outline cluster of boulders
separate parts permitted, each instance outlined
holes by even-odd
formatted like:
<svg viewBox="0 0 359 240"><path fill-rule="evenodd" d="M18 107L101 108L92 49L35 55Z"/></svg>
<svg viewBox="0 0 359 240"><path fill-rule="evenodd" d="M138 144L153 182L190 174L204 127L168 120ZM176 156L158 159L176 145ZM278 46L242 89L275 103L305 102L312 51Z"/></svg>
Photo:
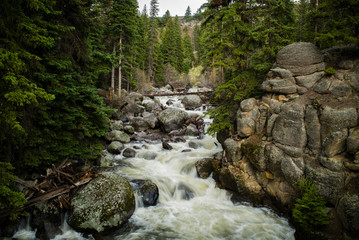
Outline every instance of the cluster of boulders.
<svg viewBox="0 0 359 240"><path fill-rule="evenodd" d="M197 115L190 116L186 111L176 108L171 108L173 101L168 101L165 106L155 99L148 98L138 93L129 93L123 100L111 122L110 130L106 137L108 144L107 149L102 152L99 161L100 167L111 167L115 165L116 161L122 157L131 158L136 156L136 145L132 148L126 146L127 143L138 140L156 140L163 139L163 148L168 150L172 148L168 141L178 141L178 137L185 135L196 136L200 137L204 130L204 123L202 118ZM146 207L156 205L159 195L157 186L149 180L138 179L129 181L115 173L111 172L111 168L104 168L97 178L78 191L73 199L73 210L69 218L69 223L74 229L79 231L100 232L119 226L126 222L134 212L136 204L134 194L135 192L138 197L136 205ZM183 97L182 102L186 109L193 109L201 106L201 99L197 96ZM157 154L153 152L141 152L141 157L147 160L152 160L156 158ZM161 90L161 93L170 91L169 87ZM117 159L116 156L121 156ZM183 137L181 140L185 141Z"/></svg>
<svg viewBox="0 0 359 240"><path fill-rule="evenodd" d="M358 92L359 74L359 49L336 48L321 52L311 43L296 43L283 48L278 54L276 63L268 74L267 80L261 85L266 94L259 100L253 98L242 101L237 113L236 131L231 138L220 140L225 151L221 160L210 160L211 164L204 162L199 165L203 168L210 169L219 185L255 203L269 205L289 215L299 193L298 187L294 184L305 177L315 183L321 195L325 198L332 220L330 226L324 229L328 238L339 239L345 235L348 239L355 238L359 233L359 113L359 96ZM339 230L334 234L331 229ZM329 66L335 70L328 71Z"/></svg>

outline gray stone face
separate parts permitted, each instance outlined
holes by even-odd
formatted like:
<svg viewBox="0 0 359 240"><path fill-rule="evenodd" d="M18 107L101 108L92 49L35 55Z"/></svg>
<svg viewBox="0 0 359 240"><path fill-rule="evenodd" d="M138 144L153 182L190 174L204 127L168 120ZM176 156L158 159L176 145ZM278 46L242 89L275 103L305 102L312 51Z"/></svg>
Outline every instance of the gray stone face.
<svg viewBox="0 0 359 240"><path fill-rule="evenodd" d="M304 112L303 107L297 104L286 104L281 107L281 112L278 116L275 122L272 133L274 141L284 145L286 145L299 148L303 148L306 144L307 140L304 121Z"/></svg>
<svg viewBox="0 0 359 240"><path fill-rule="evenodd" d="M359 151L359 127L355 128L350 129L349 134L349 136L347 140L347 151L352 154L354 154Z"/></svg>
<svg viewBox="0 0 359 240"><path fill-rule="evenodd" d="M161 109L161 105L159 101L151 99L146 97L142 102L142 105L145 107L146 111L151 112L156 110L160 110Z"/></svg>
<svg viewBox="0 0 359 240"><path fill-rule="evenodd" d="M125 179L117 174L109 172L102 172L100 176L89 183L78 191L73 198L73 211L69 218L69 223L75 230L80 231L89 230L99 232L115 227L117 227L125 223L132 215L135 209L135 200L134 193L129 182Z"/></svg>
<svg viewBox="0 0 359 240"><path fill-rule="evenodd" d="M287 46L278 52L276 59L277 65L281 68L287 69L287 70L291 71L294 76L303 75L308 75L320 71L324 70L325 66L324 62L324 58L322 54L313 44L309 43L299 42L301 43L294 43Z"/></svg>
<svg viewBox="0 0 359 240"><path fill-rule="evenodd" d="M301 148L290 146L282 144L276 142L275 145L280 149L286 154L292 157L293 157L297 158L302 156L303 152L303 149Z"/></svg>
<svg viewBox="0 0 359 240"><path fill-rule="evenodd" d="M353 90L359 91L359 73L349 73L345 75L345 79L349 81L350 85L355 89Z"/></svg>
<svg viewBox="0 0 359 240"><path fill-rule="evenodd" d="M237 120L237 128L239 136L243 137L247 137L252 135L255 133L256 129L256 125L254 120L250 118L241 118Z"/></svg>
<svg viewBox="0 0 359 240"><path fill-rule="evenodd" d="M267 92L279 93L284 94L292 94L297 92L297 89L294 78L289 78L287 79L271 79L267 80L262 83L262 89L266 91Z"/></svg>
<svg viewBox="0 0 359 240"><path fill-rule="evenodd" d="M306 108L305 115L305 123L307 134L308 143L307 146L310 151L316 155L320 152L321 144L321 140L320 129L321 127L318 116L317 111L312 105L310 105Z"/></svg>
<svg viewBox="0 0 359 240"><path fill-rule="evenodd" d="M183 98L182 103L185 107L185 109L190 110L192 110L201 106L201 98L197 95L188 95Z"/></svg>
<svg viewBox="0 0 359 240"><path fill-rule="evenodd" d="M256 101L257 103L256 99L252 98L251 98L249 99L248 99L241 101L240 106L242 111L244 112L248 112L252 110L256 105Z"/></svg>
<svg viewBox="0 0 359 240"><path fill-rule="evenodd" d="M345 149L346 140L348 136L348 129L344 128L340 130L332 133L331 134L331 135L323 140L323 151L326 157L332 157L341 153L346 150Z"/></svg>
<svg viewBox="0 0 359 240"><path fill-rule="evenodd" d="M345 158L344 157L339 155L340 156L334 156L336 157L329 158L322 156L319 159L320 164L326 168L332 171L339 171L343 168L343 164L345 160Z"/></svg>
<svg viewBox="0 0 359 240"><path fill-rule="evenodd" d="M313 90L318 93L320 93L320 94L329 92L329 88L331 84L332 80L333 79L327 78L325 78L323 79L314 85Z"/></svg>
<svg viewBox="0 0 359 240"><path fill-rule="evenodd" d="M287 159L281 162L281 170L287 182L292 183L301 179L303 175L304 174L302 169L296 165L296 163L290 158ZM298 160L296 161L303 161L302 157L301 160L296 159Z"/></svg>
<svg viewBox="0 0 359 240"><path fill-rule="evenodd" d="M265 154L266 165L267 169L273 172L277 172L281 169L281 165L282 161L286 161L290 159L290 157L284 154L283 151L282 151L274 145L273 144L269 144L265 146L264 156Z"/></svg>
<svg viewBox="0 0 359 240"><path fill-rule="evenodd" d="M318 82L324 75L324 72L318 72L313 74L305 76L297 76L296 79L297 85L307 88L307 89L312 88L314 84Z"/></svg>
<svg viewBox="0 0 359 240"><path fill-rule="evenodd" d="M339 110L333 109L329 107L325 107L322 112L320 116L321 130L321 137L322 141L325 141L325 138L330 137L331 133L335 132L344 128L349 128L357 126L358 118L357 110L354 108L341 109Z"/></svg>
<svg viewBox="0 0 359 240"><path fill-rule="evenodd" d="M319 192L325 199L327 201L333 204L335 204L337 199L337 195L340 190L344 185L344 175L342 172L338 172L330 171L329 169L318 166L307 164L305 169L305 173L308 179L312 180L316 185L318 188Z"/></svg>
<svg viewBox="0 0 359 240"><path fill-rule="evenodd" d="M349 95L352 91L352 89L348 84L338 80L334 80L336 81L333 81L329 89L329 91L332 95L341 97Z"/></svg>
<svg viewBox="0 0 359 240"><path fill-rule="evenodd" d="M266 131L267 137L271 137L272 136L272 132L274 125L275 122L278 116L277 114L272 114L269 118L268 122L267 123L267 127Z"/></svg>
<svg viewBox="0 0 359 240"><path fill-rule="evenodd" d="M343 69L348 70L352 69L354 66L354 62L351 60L344 60L339 63L339 68Z"/></svg>
<svg viewBox="0 0 359 240"><path fill-rule="evenodd" d="M258 119L257 118L256 127L256 133L259 134L263 133L266 125L269 109L268 105L264 104L263 104L259 106L259 111L260 115Z"/></svg>
<svg viewBox="0 0 359 240"><path fill-rule="evenodd" d="M359 196L354 194L353 195L349 194L345 194L339 201L338 208L338 213L344 225L345 229L346 229L351 232L359 231Z"/></svg>
<svg viewBox="0 0 359 240"><path fill-rule="evenodd" d="M189 117L188 113L180 109L168 108L160 113L158 116L158 119L163 130L168 133L172 131L172 130L176 130L182 127L183 125Z"/></svg>

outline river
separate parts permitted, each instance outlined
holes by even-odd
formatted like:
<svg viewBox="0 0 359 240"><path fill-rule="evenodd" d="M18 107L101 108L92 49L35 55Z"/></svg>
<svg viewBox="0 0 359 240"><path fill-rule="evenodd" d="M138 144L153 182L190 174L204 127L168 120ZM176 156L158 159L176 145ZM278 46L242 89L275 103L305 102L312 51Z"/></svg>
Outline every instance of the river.
<svg viewBox="0 0 359 240"><path fill-rule="evenodd" d="M96 236L96 239L108 240L113 239L155 239L184 239L188 240L213 239L263 239L273 240L277 239L294 240L294 229L290 227L287 220L278 216L268 208L255 208L246 203L235 204L230 201L231 196L224 190L217 188L213 178L203 179L199 178L196 171L195 164L198 160L211 157L222 150L221 146L214 137L206 135L201 141L195 137L186 137L186 143L170 143L173 148L172 150L164 150L160 141L150 142L132 142L125 147L135 147L137 152L136 157L126 159L121 154L117 156L119 164L115 171L131 180L138 179L149 179L159 187L159 197L157 206L144 207L139 197L136 196L136 209L129 221L129 225L124 229L105 235ZM77 233L66 225L62 227L65 233L56 237L56 239L88 239ZM154 153L158 156L153 160L147 160L142 157L149 153ZM178 99L174 97L172 107L182 107ZM190 114L203 114L203 111L191 111ZM167 102L168 98L162 96L161 103ZM190 142L198 148L194 149L189 147ZM186 149L192 149L188 152L182 152ZM205 119L208 126L210 119Z"/></svg>

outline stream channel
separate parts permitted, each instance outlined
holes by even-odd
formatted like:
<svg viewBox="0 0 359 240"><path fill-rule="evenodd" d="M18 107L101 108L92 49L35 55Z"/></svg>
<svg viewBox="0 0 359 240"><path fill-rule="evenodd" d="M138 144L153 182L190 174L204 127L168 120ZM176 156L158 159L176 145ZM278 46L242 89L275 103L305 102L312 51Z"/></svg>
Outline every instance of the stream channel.
<svg viewBox="0 0 359 240"><path fill-rule="evenodd" d="M184 239L188 240L215 239L271 239L294 240L294 229L289 226L287 219L280 217L268 208L255 208L245 203L232 203L230 194L224 190L217 188L215 182L211 176L207 179L202 179L198 177L195 166L197 161L204 158L210 158L222 150L221 146L215 138L206 134L202 140L195 137L185 137L186 143L170 143L173 148L172 150L163 150L161 141L147 142L130 142L126 147L135 147L137 152L136 157L126 159L121 155L115 156L120 164L115 168L117 173L131 180L138 179L149 179L158 186L159 194L157 206L145 207L136 195L136 209L127 226L118 231L105 235L96 236L96 239L136 239L140 240L155 239ZM91 236L85 237L70 228L65 221L62 227L63 235L59 235L54 239L95 239ZM25 227L17 232L17 239L32 239L34 231ZM173 103L172 107L183 108L179 97L160 97L160 101L164 106L168 100L172 99ZM151 152L158 156L153 160L145 160L142 156ZM186 111L190 114L204 115L203 111ZM198 145L197 149L192 149L188 145L191 141ZM206 127L211 123L210 119L205 118ZM182 152L186 149L192 150L188 152Z"/></svg>

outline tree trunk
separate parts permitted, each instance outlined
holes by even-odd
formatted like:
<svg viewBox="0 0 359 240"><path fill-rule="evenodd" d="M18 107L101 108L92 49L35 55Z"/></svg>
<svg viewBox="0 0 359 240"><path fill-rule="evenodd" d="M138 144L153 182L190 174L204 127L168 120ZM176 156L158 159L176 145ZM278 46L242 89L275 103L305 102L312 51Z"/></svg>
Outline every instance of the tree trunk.
<svg viewBox="0 0 359 240"><path fill-rule="evenodd" d="M316 17L315 21L314 34L315 34L314 39L314 45L316 45L316 37L318 30L318 24L317 13L318 15L317 11L318 13L319 0L316 0L316 6L315 4L316 8Z"/></svg>
<svg viewBox="0 0 359 240"><path fill-rule="evenodd" d="M112 65L111 78L110 96L110 100L112 100L114 94L115 84L115 69L114 65ZM113 49L113 55L115 55L116 49L115 43L114 42Z"/></svg>
<svg viewBox="0 0 359 240"><path fill-rule="evenodd" d="M215 87L215 66L214 68L215 61L215 57L213 53L212 62L212 84L214 89ZM213 51L214 49L214 40L212 45ZM213 24L212 31L214 34L214 26Z"/></svg>
<svg viewBox="0 0 359 240"><path fill-rule="evenodd" d="M119 59L118 76L118 96L121 96L121 92L122 78L122 37L123 39L122 35L120 35L119 46L120 57Z"/></svg>

